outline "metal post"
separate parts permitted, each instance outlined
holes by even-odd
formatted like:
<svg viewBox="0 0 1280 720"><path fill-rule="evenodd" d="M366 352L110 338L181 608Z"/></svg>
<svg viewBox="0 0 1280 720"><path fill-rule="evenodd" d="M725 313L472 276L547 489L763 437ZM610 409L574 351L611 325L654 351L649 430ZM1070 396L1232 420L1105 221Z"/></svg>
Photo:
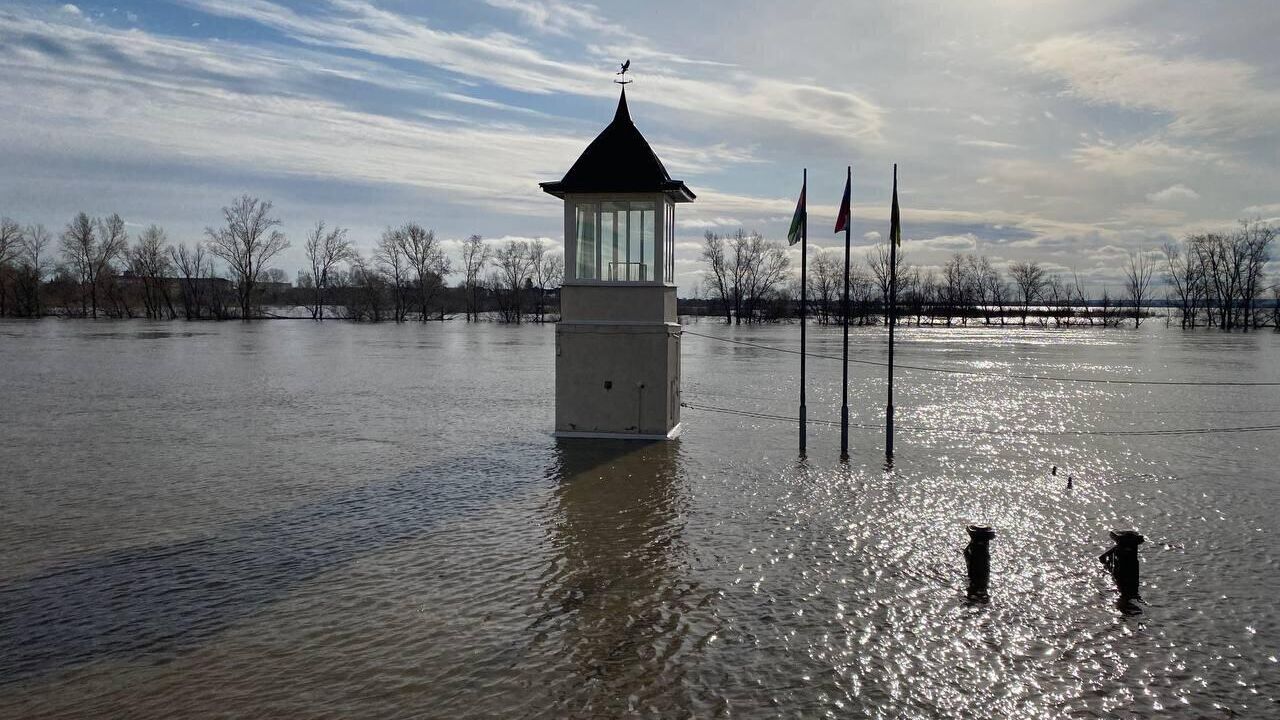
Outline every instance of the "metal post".
<svg viewBox="0 0 1280 720"><path fill-rule="evenodd" d="M893 394L894 372L894 340L896 321L896 253L898 242L891 229L890 246L890 276L888 322L888 366L886 420L886 459L892 459L894 454L894 413ZM893 174L893 191L896 208L897 182L897 166L895 162Z"/></svg>
<svg viewBox="0 0 1280 720"><path fill-rule="evenodd" d="M971 540L964 551L968 579L967 598L972 601L985 602L989 600L990 557L989 542L995 537L995 532L992 528L983 526L968 526L967 531Z"/></svg>
<svg viewBox="0 0 1280 720"><path fill-rule="evenodd" d="M846 461L849 457L848 448L848 431L849 427L848 408L848 377L849 287L852 210L851 196L850 199L849 216L845 222L846 238L844 265L844 281L842 305L843 325L842 399L841 420L841 459ZM851 189L851 166L847 166L847 187Z"/></svg>
<svg viewBox="0 0 1280 720"><path fill-rule="evenodd" d="M1139 587L1140 583L1138 547L1146 540L1137 530L1112 530L1109 535L1116 544L1100 556L1099 560L1111 574L1120 595L1119 602L1122 609L1133 612L1138 611L1133 602L1140 599Z"/></svg>
<svg viewBox="0 0 1280 720"><path fill-rule="evenodd" d="M801 347L800 368L799 442L799 453L802 457L806 454L807 434L806 379L806 323L807 301L807 167L803 174L802 195L806 196L801 223L802 264L801 281L800 320Z"/></svg>

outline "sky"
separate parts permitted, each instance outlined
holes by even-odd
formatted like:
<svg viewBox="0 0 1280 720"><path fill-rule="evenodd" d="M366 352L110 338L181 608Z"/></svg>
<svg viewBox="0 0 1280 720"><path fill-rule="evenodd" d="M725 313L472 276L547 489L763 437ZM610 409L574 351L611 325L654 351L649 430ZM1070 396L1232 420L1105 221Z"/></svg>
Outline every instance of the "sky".
<svg viewBox="0 0 1280 720"><path fill-rule="evenodd" d="M1212 3L1171 0L1044 0L753 2L506 0L411 2L404 0L170 0L59 3L8 1L0 5L0 214L60 231L75 212L120 213L135 233L155 222L176 242L197 243L228 202L245 193L271 200L293 245L274 262L291 276L304 265L303 237L318 219L345 227L367 253L385 227L414 221L434 229L450 249L472 232L496 240L539 237L560 246L563 232L560 201L539 191L538 182L558 179L614 114L617 63L631 59L630 114L675 178L684 180L699 199L677 208L677 280L685 297L699 285L701 235L746 230L783 240L805 167L809 169L810 246L840 252L844 238L830 233L848 165L852 166L856 255L886 237L893 163L898 163L905 253L911 263L936 268L954 253L985 253L998 265L1030 259L1114 293L1128 255L1195 232L1229 229L1240 218L1280 219L1280 4L1267 0Z"/></svg>

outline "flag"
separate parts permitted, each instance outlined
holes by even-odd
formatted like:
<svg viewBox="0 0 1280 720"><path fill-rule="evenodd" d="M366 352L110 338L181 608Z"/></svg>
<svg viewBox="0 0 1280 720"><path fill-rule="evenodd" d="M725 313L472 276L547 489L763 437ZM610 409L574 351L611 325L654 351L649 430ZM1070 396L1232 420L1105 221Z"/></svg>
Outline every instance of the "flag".
<svg viewBox="0 0 1280 720"><path fill-rule="evenodd" d="M794 245L801 240L801 232L804 220L807 212L806 203L806 186L802 184L802 188L791 224L787 234L789 245Z"/></svg>
<svg viewBox="0 0 1280 720"><path fill-rule="evenodd" d="M851 211L850 207L851 195L851 176L847 176L846 184L834 231L836 233L849 228L851 221Z"/></svg>
<svg viewBox="0 0 1280 720"><path fill-rule="evenodd" d="M892 197L890 239L894 246L901 247L901 240L900 217L897 189L896 163L894 167L893 192Z"/></svg>

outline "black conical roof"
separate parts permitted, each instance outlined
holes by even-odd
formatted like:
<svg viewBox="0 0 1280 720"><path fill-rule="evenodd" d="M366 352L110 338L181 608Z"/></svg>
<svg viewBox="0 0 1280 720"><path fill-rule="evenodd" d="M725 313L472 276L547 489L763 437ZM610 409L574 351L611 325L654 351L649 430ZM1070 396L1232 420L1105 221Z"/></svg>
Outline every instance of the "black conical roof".
<svg viewBox="0 0 1280 720"><path fill-rule="evenodd" d="M560 182L541 182L540 186L545 192L561 198L567 193L631 193L664 192L677 202L692 201L695 196L680 180L673 180L644 137L634 125L629 114L624 87L613 120L588 146Z"/></svg>

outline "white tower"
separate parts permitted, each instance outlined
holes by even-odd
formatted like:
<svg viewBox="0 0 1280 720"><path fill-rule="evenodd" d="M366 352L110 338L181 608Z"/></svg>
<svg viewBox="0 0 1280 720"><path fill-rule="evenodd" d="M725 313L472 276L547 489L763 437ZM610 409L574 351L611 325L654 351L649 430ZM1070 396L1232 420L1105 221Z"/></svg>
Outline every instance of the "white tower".
<svg viewBox="0 0 1280 720"><path fill-rule="evenodd" d="M565 277L561 292L561 319L556 328L556 435L562 437L673 439L680 431L680 336L674 280L674 204L693 201L695 196L681 181L673 180L629 117L624 88L613 120L586 149L561 181L541 183L542 190L564 200Z"/></svg>

